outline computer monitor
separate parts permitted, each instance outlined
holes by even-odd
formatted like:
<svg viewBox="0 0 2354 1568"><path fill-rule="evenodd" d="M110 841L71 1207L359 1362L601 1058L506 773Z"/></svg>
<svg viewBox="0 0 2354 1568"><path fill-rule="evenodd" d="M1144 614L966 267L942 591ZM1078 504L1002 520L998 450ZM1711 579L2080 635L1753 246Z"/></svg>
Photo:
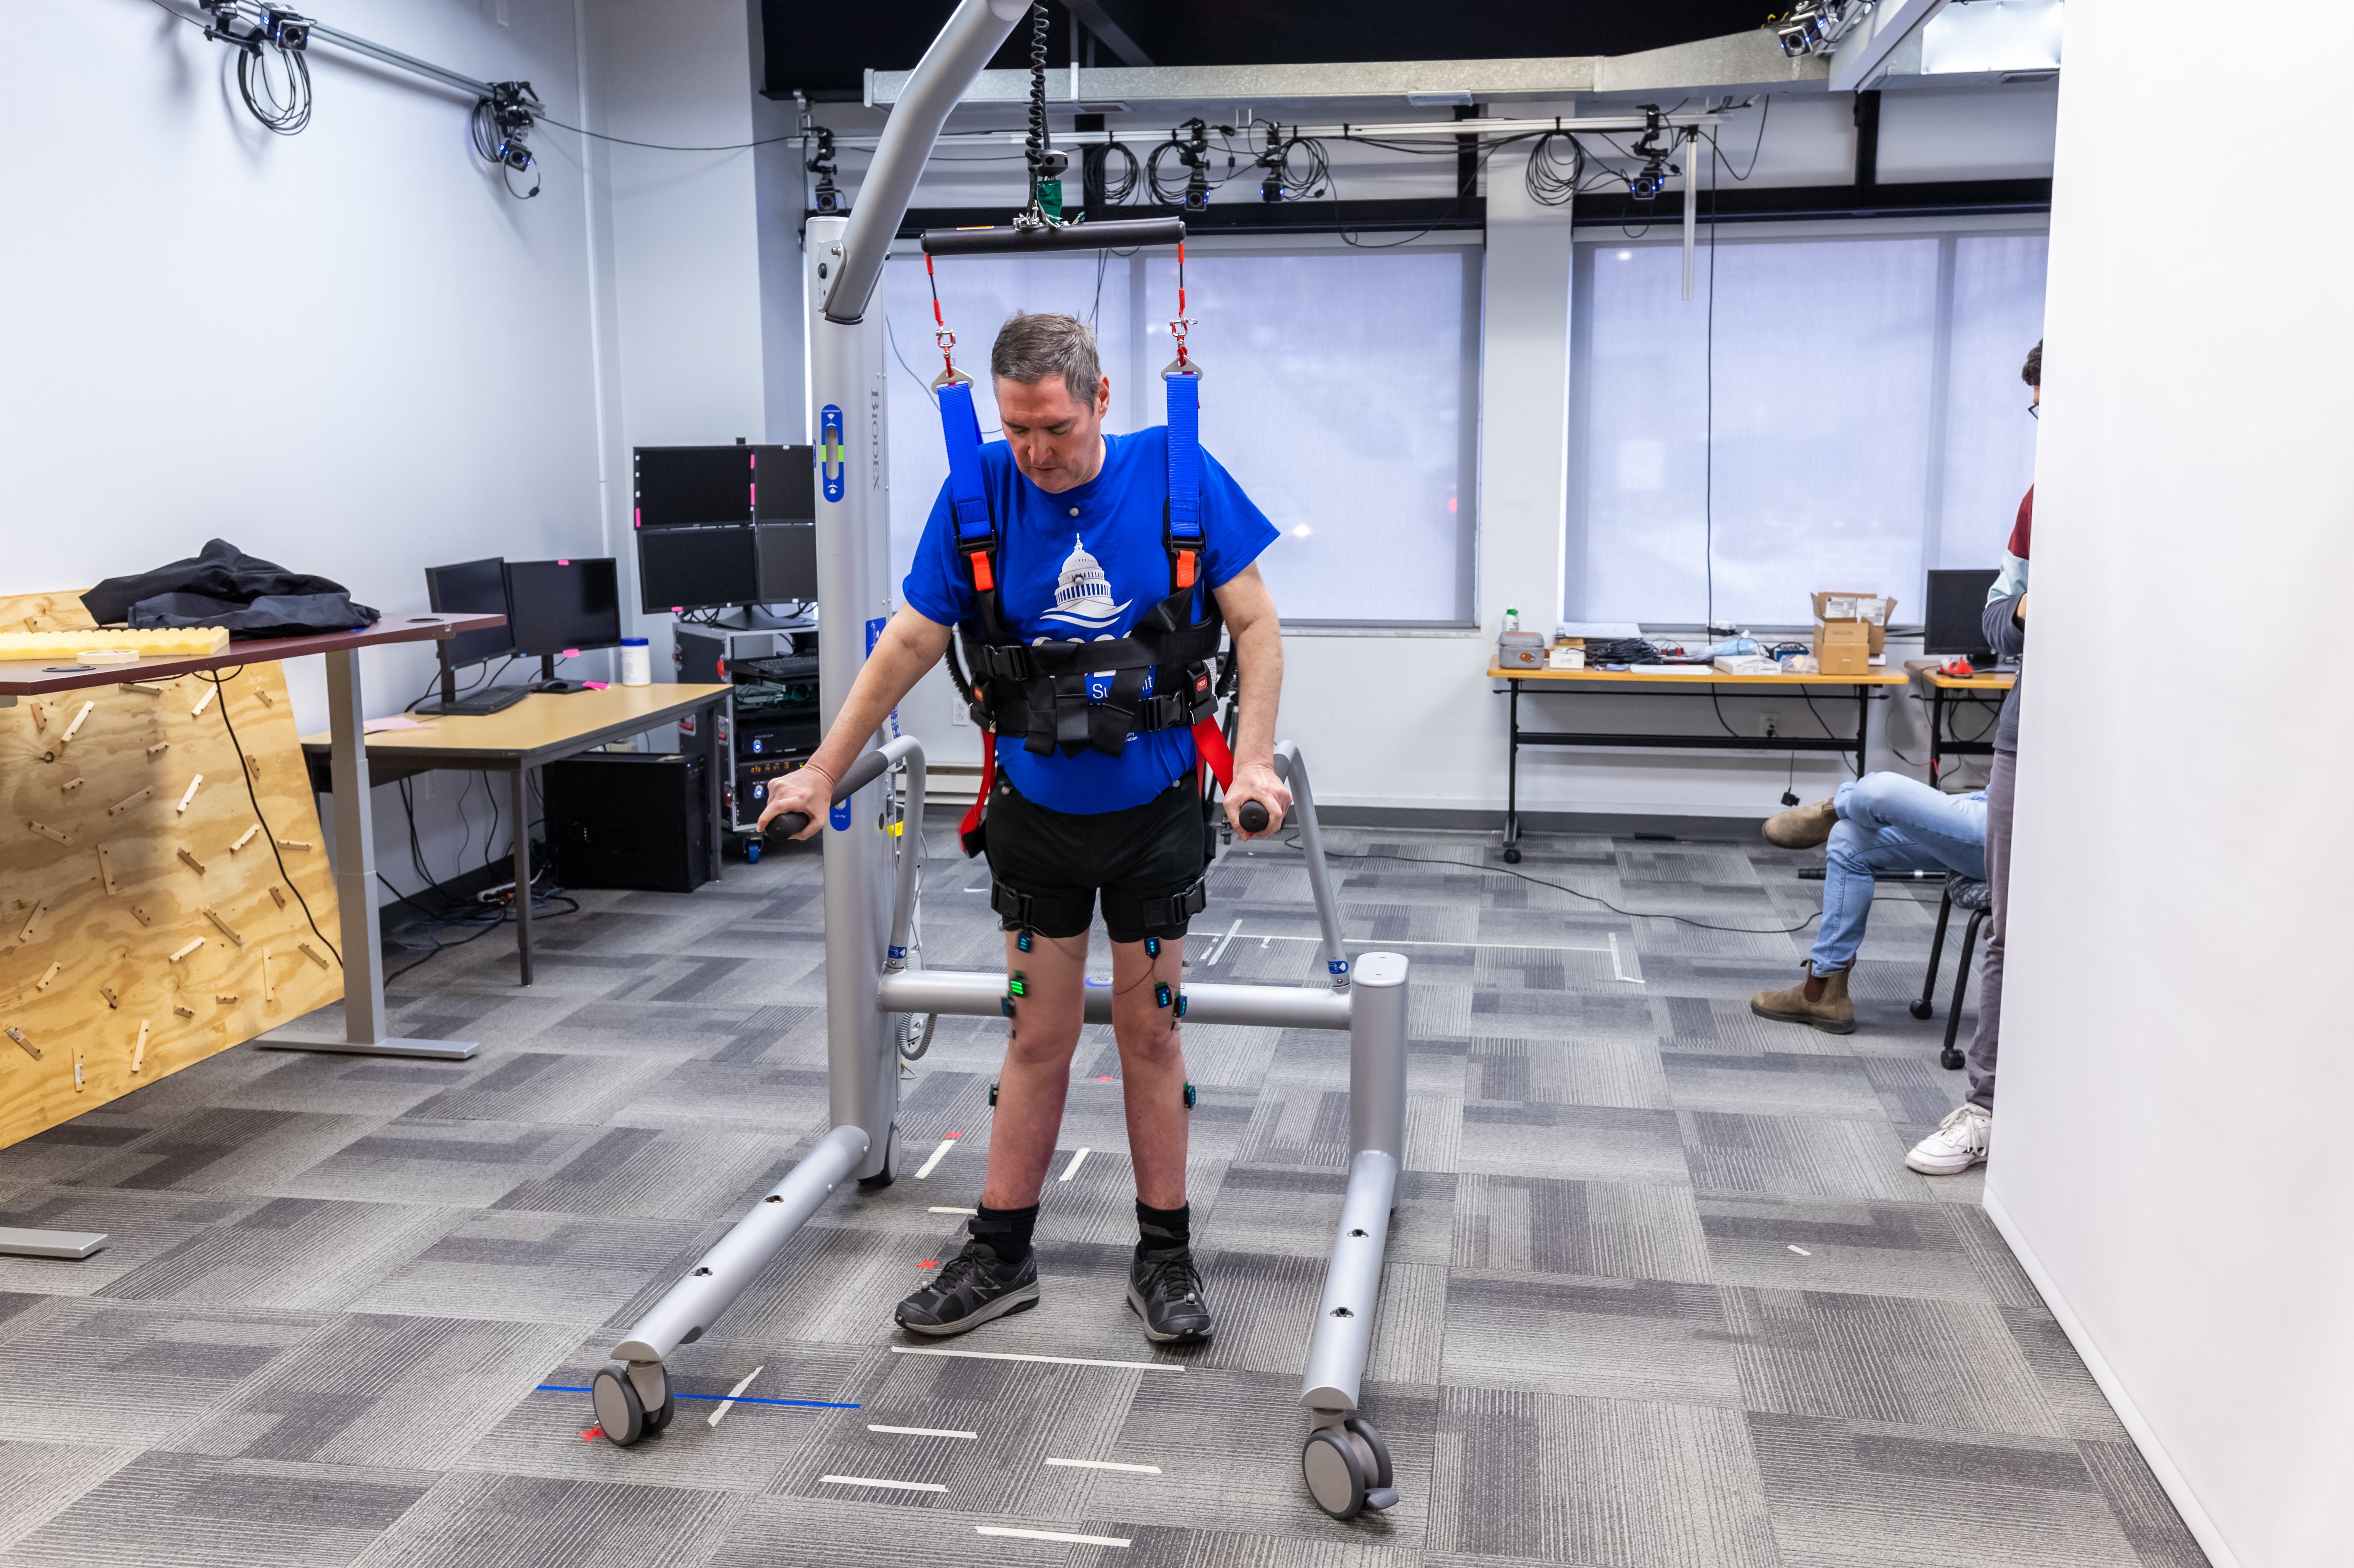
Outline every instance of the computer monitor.
<svg viewBox="0 0 2354 1568"><path fill-rule="evenodd" d="M1985 637L1982 616L1988 590L1999 573L1994 568L1932 569L1927 574L1924 652L1933 656L1966 656L1976 662L1989 662L1995 656Z"/></svg>
<svg viewBox="0 0 2354 1568"><path fill-rule="evenodd" d="M810 601L817 599L815 529L814 522L793 523L759 523L753 530L758 538L758 577L760 602L770 605L787 600Z"/></svg>
<svg viewBox="0 0 2354 1568"><path fill-rule="evenodd" d="M528 694L524 686L494 686L461 696L457 691L455 670L516 652L511 623L482 630L460 633L436 644L440 665L440 697L414 705L414 711L429 714L485 715L499 712ZM436 611L509 614L503 558L488 557L473 561L425 568L429 607Z"/></svg>
<svg viewBox="0 0 2354 1568"><path fill-rule="evenodd" d="M581 651L620 645L622 634L615 557L505 562L504 568L511 626L518 652L542 659L542 678L535 690L568 693L581 689L581 683L557 680L554 673L555 659Z"/></svg>
<svg viewBox="0 0 2354 1568"><path fill-rule="evenodd" d="M815 518L814 453L811 447L738 443L722 446L642 447L633 450L632 524L640 531L759 522L809 522Z"/></svg>
<svg viewBox="0 0 2354 1568"><path fill-rule="evenodd" d="M489 557L472 561L425 568L429 608L439 613L474 612L509 614L503 558ZM463 632L445 641L441 646L451 666L466 666L515 652L512 625L477 631Z"/></svg>
<svg viewBox="0 0 2354 1568"><path fill-rule="evenodd" d="M762 601L755 530L750 524L726 526L643 529L637 532L642 611L649 614L737 607Z"/></svg>

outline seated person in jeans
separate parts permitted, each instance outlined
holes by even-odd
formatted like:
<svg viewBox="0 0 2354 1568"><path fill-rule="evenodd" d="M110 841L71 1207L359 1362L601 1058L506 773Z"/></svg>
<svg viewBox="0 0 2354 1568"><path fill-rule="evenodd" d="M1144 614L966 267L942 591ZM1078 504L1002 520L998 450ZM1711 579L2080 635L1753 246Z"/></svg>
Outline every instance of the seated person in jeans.
<svg viewBox="0 0 2354 1568"><path fill-rule="evenodd" d="M1823 916L1800 986L1756 994L1750 1006L1758 1016L1811 1025L1825 1032L1846 1034L1855 1028L1847 979L1861 943L1874 892L1874 874L1914 871L1956 872L1977 881L1986 877L1987 798L1984 791L1955 796L1901 774L1878 771L1841 785L1834 799L1779 812L1764 823L1765 837L1781 848L1809 848L1828 842Z"/></svg>

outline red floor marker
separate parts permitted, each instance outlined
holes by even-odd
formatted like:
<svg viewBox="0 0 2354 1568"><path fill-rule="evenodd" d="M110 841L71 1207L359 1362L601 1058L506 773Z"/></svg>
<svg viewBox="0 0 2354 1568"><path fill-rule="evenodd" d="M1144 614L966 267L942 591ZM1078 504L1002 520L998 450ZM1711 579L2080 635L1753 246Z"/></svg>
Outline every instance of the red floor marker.
<svg viewBox="0 0 2354 1568"><path fill-rule="evenodd" d="M920 1262L918 1267L924 1269L931 1269L938 1266L937 1260L927 1259Z"/></svg>
<svg viewBox="0 0 2354 1568"><path fill-rule="evenodd" d="M944 1134L945 1138L950 1139L960 1139L962 1133L956 1131L950 1131Z"/></svg>
<svg viewBox="0 0 2354 1568"><path fill-rule="evenodd" d="M601 1426L593 1426L579 1433L584 1441L592 1441L599 1437L603 1436Z"/></svg>
<svg viewBox="0 0 2354 1568"><path fill-rule="evenodd" d="M1101 1075L1096 1080L1099 1082L1110 1082L1114 1080L1108 1075Z"/></svg>

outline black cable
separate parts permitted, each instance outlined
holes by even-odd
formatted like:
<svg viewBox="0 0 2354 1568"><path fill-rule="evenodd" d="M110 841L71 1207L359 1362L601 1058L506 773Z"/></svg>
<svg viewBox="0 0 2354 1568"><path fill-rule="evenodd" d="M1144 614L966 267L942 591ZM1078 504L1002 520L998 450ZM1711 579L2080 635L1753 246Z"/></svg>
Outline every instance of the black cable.
<svg viewBox="0 0 2354 1568"><path fill-rule="evenodd" d="M1046 116L1045 77L1048 49L1049 14L1044 0L1035 0L1032 9L1033 30L1029 52L1030 87L1025 154L1029 172L1031 202L1037 202L1039 185L1046 177L1047 155L1052 150Z"/></svg>
<svg viewBox="0 0 2354 1568"><path fill-rule="evenodd" d="M1417 857L1375 852L1348 852L1325 849L1326 858L1378 859L1512 877L1591 901L1628 919L1664 919L1702 929L1735 934L1764 935L1787 935L1802 931L1820 918L1820 910L1793 927L1764 929L1722 926L1678 915L1638 912L1621 908L1600 895L1501 866ZM1298 845L1297 833L1281 840L1287 848Z"/></svg>
<svg viewBox="0 0 2354 1568"><path fill-rule="evenodd" d="M249 46L240 48L236 69L239 93L247 108L264 127L281 135L296 135L309 124L313 106L313 93L306 58L301 48L291 48L258 31ZM264 49L276 55L284 76L285 95L282 101L270 79Z"/></svg>
<svg viewBox="0 0 2354 1568"><path fill-rule="evenodd" d="M253 780L253 768L243 751L228 713L228 700L222 687L226 680L242 674L243 665L224 675L217 669L209 673L199 672L196 676L216 687L216 705L240 763L240 768L257 821L260 823L286 885L292 891L310 927L334 958L339 969L344 965L339 952L319 928L300 887L286 871L276 836L260 810Z"/></svg>
<svg viewBox="0 0 2354 1568"><path fill-rule="evenodd" d="M1799 693L1827 738L1840 738L1815 707L1811 694L1800 685ZM1838 754L1844 765L1848 766L1854 776L1859 779L1862 776L1861 746L1858 747L1858 761L1851 763L1847 762L1847 754L1843 751Z"/></svg>
<svg viewBox="0 0 2354 1568"><path fill-rule="evenodd" d="M696 153L740 151L783 142L808 139L808 132L798 130L793 132L741 143L712 145L679 145L647 143L589 131L556 121L535 111L534 117L535 123L552 126L598 140L652 150Z"/></svg>
<svg viewBox="0 0 2354 1568"><path fill-rule="evenodd" d="M1772 96L1768 95L1765 98L1756 139L1753 145L1753 154L1748 170L1735 174L1731 168L1728 161L1725 172L1732 175L1737 183L1744 183L1755 173L1762 148L1762 141L1770 110ZM1716 132L1712 129L1707 134L1712 149L1716 146ZM1712 217L1713 217L1713 188L1712 188Z"/></svg>
<svg viewBox="0 0 2354 1568"><path fill-rule="evenodd" d="M1540 206L1558 207L1569 205L1576 193L1577 185L1585 171L1585 154L1575 134L1563 131L1552 131L1538 136L1530 153L1524 173L1524 185L1530 198ZM1555 143L1565 144L1568 155L1565 174Z"/></svg>

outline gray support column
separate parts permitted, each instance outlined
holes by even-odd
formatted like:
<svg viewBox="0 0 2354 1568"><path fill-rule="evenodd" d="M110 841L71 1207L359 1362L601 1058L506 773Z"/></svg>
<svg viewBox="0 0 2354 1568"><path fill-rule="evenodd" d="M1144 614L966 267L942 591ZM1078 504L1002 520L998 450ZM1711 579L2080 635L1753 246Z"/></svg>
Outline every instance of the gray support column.
<svg viewBox="0 0 2354 1568"><path fill-rule="evenodd" d="M380 917L375 893L372 807L364 732L364 704L356 650L344 650L324 654L330 707L331 782L335 838L333 873L339 906L339 945L345 987L343 1039L337 1040L306 1018L257 1038L259 1047L462 1060L475 1055L479 1046L468 1042L394 1038L389 1035L383 987Z"/></svg>
<svg viewBox="0 0 2354 1568"><path fill-rule="evenodd" d="M822 726L832 726L890 609L885 362L882 312L846 325L825 319L822 303L842 272L845 219L818 217L807 225L806 281L811 308L811 386L819 435L816 493ZM891 842L880 825L888 781L867 784L835 808L823 839L830 1107L832 1126L861 1128L868 1142L855 1173L863 1181L887 1180L898 1087L896 1053L875 1004L891 906Z"/></svg>

